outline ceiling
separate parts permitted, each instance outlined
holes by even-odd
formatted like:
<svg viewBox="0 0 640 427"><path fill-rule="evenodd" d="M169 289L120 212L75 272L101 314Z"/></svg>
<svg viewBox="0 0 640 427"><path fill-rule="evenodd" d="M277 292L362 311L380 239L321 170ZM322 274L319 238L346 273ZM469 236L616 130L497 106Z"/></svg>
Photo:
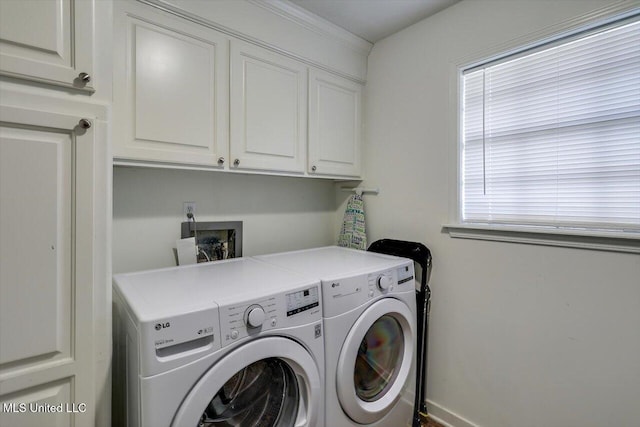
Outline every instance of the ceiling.
<svg viewBox="0 0 640 427"><path fill-rule="evenodd" d="M373 43L415 23L448 7L460 0L289 0L289 1L366 40Z"/></svg>

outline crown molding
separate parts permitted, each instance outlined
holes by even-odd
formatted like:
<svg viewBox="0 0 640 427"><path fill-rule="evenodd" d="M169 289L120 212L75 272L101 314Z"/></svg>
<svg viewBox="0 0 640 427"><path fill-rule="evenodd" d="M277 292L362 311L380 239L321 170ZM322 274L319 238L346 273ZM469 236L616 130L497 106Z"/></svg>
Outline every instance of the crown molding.
<svg viewBox="0 0 640 427"><path fill-rule="evenodd" d="M314 67L355 82L359 84L366 84L365 76L356 74L347 73L336 68L288 51L270 43L265 42L257 38L253 37L190 12L176 6L168 0L137 0L138 2L155 8L162 11L223 33L235 38L264 48ZM334 34L329 34L309 25L303 25L305 29L312 30L321 36L330 36L334 40L342 42L342 45L349 47L353 51L366 59L370 50L373 45L366 41L342 29L331 24L327 20L327 24L332 26L350 38L366 44L367 45L359 45L349 42L345 39L341 38L336 38ZM264 2L272 0L246 0L247 2L264 8ZM266 8L270 13L274 13L275 9ZM322 19L314 15L309 14L314 19ZM301 22L295 21L297 25L302 25ZM279 12L279 16L284 17Z"/></svg>
<svg viewBox="0 0 640 427"><path fill-rule="evenodd" d="M323 36L332 38L346 45L353 50L361 54L368 55L372 48L373 44L318 16L286 0L247 0L248 2L280 16Z"/></svg>

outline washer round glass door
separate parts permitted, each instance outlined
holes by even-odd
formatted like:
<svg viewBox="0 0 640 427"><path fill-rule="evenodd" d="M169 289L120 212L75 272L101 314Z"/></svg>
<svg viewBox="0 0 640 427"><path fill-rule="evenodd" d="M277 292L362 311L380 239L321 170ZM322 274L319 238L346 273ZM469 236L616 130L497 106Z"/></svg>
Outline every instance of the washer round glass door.
<svg viewBox="0 0 640 427"><path fill-rule="evenodd" d="M346 414L358 423L367 424L378 421L391 410L399 398L410 373L413 360L414 345L413 318L411 311L407 305L396 299L385 298L370 306L356 321L345 339L338 362L336 383L339 401Z"/></svg>
<svg viewBox="0 0 640 427"><path fill-rule="evenodd" d="M230 378L215 395L203 413L199 425L203 427L227 427L236 426L259 427L282 427L292 425L297 416L299 393L295 375L287 363L278 358L268 358L257 361L242 369Z"/></svg>
<svg viewBox="0 0 640 427"><path fill-rule="evenodd" d="M189 427L275 427L314 426L318 415L321 387L318 369L311 355L299 344L292 340L280 337L269 337L250 342L226 355L209 369L188 394L173 421L172 426Z"/></svg>

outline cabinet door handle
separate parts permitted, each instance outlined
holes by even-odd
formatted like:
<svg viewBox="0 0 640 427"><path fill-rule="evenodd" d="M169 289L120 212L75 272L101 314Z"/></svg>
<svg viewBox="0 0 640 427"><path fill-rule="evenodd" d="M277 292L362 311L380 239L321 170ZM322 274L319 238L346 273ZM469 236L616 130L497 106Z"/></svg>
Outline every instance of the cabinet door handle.
<svg viewBox="0 0 640 427"><path fill-rule="evenodd" d="M223 157L219 157L217 161L218 161L218 164L223 165L225 161L225 158Z"/></svg>
<svg viewBox="0 0 640 427"><path fill-rule="evenodd" d="M233 164L235 165L233 166L238 166L240 164L240 160L239 159L235 159Z"/></svg>
<svg viewBox="0 0 640 427"><path fill-rule="evenodd" d="M314 172L318 169L317 168L314 164L311 169L313 173Z"/></svg>
<svg viewBox="0 0 640 427"><path fill-rule="evenodd" d="M88 119L84 119L84 118L79 120L79 124L80 128L84 129L88 129L91 128L92 124Z"/></svg>
<svg viewBox="0 0 640 427"><path fill-rule="evenodd" d="M91 77L88 73L82 72L78 76L80 80L81 80L85 83L87 83L91 82Z"/></svg>

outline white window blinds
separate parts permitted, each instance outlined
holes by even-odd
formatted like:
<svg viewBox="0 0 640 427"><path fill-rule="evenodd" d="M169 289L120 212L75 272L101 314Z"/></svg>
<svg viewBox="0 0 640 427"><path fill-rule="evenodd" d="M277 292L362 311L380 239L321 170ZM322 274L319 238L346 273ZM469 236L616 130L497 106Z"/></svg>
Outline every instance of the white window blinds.
<svg viewBox="0 0 640 427"><path fill-rule="evenodd" d="M540 48L533 52L516 55L463 72L461 188L461 220L465 223L540 225L640 231L640 21L636 20Z"/></svg>

